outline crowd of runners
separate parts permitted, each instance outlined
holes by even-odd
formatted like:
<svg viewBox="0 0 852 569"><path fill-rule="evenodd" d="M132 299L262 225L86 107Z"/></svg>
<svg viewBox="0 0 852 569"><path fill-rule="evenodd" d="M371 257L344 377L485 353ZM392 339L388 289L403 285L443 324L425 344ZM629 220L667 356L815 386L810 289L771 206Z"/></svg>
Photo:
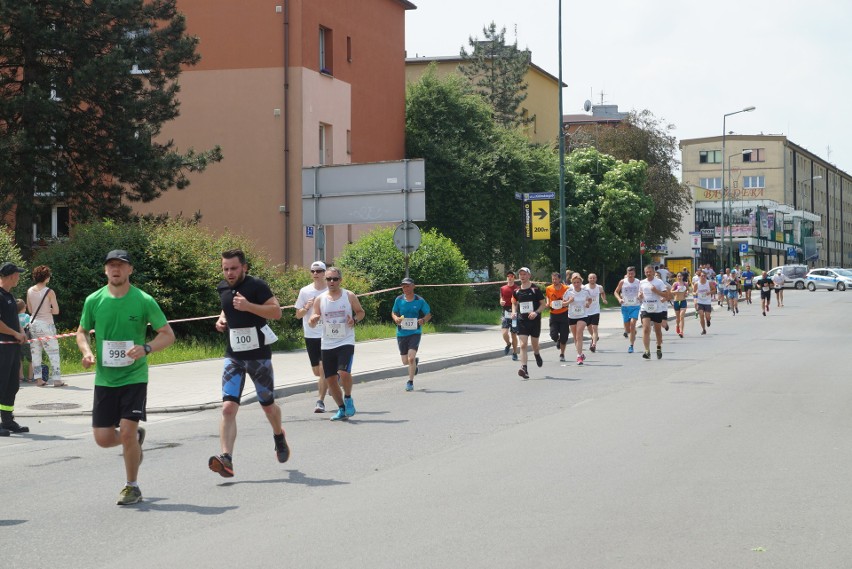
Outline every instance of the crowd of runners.
<svg viewBox="0 0 852 569"><path fill-rule="evenodd" d="M765 271L758 276L749 267L727 269L717 275L710 265L701 265L692 276L686 268L674 274L662 267L648 265L643 268L644 278L640 280L635 267L630 266L612 294L620 305L628 353L634 353L637 334L637 324L641 323L642 359L652 360L651 342L653 333L657 360L663 357L663 332L669 330L669 308L674 312L675 332L682 339L685 333L687 309L691 301L703 336L712 324L713 303L736 316L740 310L740 301L752 305L752 290L759 290L763 317L770 311L773 290L776 298L776 307L783 307L784 276L780 272L770 279ZM602 302L607 303L606 291L597 282L597 274L589 273L586 283L579 272L567 272L565 284L559 271L551 273L551 283L542 291L540 286L532 281L530 270L523 266L516 274L512 271L507 272L505 285L501 286L499 300L502 311L501 333L505 344L504 354L520 362L519 377L529 378L527 346L531 346L536 365L542 368L543 362L539 347L542 314L546 308L550 310L549 333L559 352L559 362L566 361L566 348L571 336L576 354L576 365L583 365L586 359L584 333L588 330L590 352L596 352L599 340L598 329Z"/></svg>

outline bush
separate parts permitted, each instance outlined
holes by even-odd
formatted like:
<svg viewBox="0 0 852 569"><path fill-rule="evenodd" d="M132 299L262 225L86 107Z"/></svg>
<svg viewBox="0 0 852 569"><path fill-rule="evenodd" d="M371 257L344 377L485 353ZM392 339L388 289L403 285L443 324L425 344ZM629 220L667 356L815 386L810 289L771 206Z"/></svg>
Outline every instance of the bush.
<svg viewBox="0 0 852 569"><path fill-rule="evenodd" d="M16 245L14 237L14 232L6 226L0 225L0 264L7 262L11 262L20 267L31 268L24 264L20 249ZM26 299L26 290L32 284L31 279L31 271L29 270L21 275L19 283L15 289L11 292L18 298Z"/></svg>
<svg viewBox="0 0 852 569"><path fill-rule="evenodd" d="M368 280L374 290L393 288L394 290L371 297L378 303L378 316L383 320L389 320L394 300L400 293L399 284L405 273L405 256L393 246L393 228L379 228L361 237L358 241L347 246L335 263L343 270L363 274ZM451 284L468 282L468 266L458 247L447 238L440 235L434 229L423 233L420 248L410 257L409 274L418 285L433 284ZM436 321L450 317L458 311L466 300L469 292L467 287L429 287L416 290L429 303ZM347 271L347 287L352 283Z"/></svg>

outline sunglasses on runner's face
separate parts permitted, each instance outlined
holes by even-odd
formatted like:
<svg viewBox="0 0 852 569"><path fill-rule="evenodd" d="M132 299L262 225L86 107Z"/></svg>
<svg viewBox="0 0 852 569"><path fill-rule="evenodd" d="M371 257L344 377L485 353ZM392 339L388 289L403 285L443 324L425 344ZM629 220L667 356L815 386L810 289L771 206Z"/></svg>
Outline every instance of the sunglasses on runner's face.
<svg viewBox="0 0 852 569"><path fill-rule="evenodd" d="M336 282L340 280L340 277L326 277L326 279L324 280L331 282Z"/></svg>
<svg viewBox="0 0 852 569"><path fill-rule="evenodd" d="M318 274L323 273L326 271L323 269L319 269L315 270L311 269L310 272L313 273Z"/></svg>

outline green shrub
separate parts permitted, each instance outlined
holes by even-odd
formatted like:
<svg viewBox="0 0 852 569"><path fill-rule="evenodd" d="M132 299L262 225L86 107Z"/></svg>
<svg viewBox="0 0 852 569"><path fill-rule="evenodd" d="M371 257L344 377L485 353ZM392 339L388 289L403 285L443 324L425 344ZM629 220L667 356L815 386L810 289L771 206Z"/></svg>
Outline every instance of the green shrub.
<svg viewBox="0 0 852 569"><path fill-rule="evenodd" d="M7 262L15 263L17 266L27 268L26 272L22 274L18 285L12 292L17 298L26 299L26 291L28 287L32 285L31 278L31 266L25 264L20 250L15 242L14 233L11 229L6 226L0 225L0 264Z"/></svg>
<svg viewBox="0 0 852 569"><path fill-rule="evenodd" d="M379 228L363 236L356 242L346 246L336 264L344 270L365 275L374 290L393 288L394 290L369 297L376 301L379 319L389 320L394 300L401 292L399 285L405 273L405 257L393 244L393 228ZM423 233L420 248L410 256L409 274L418 285L468 283L468 266L458 247L447 238L432 230ZM458 311L465 302L468 295L468 287L457 286L453 287L419 287L416 292L425 298L430 305L436 322L450 317ZM346 273L347 286L351 286L350 273Z"/></svg>

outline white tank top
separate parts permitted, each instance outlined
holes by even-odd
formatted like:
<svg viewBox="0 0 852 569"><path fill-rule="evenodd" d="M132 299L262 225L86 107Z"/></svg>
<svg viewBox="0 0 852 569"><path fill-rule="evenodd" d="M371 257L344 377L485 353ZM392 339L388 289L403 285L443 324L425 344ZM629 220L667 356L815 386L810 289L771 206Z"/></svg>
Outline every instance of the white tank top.
<svg viewBox="0 0 852 569"><path fill-rule="evenodd" d="M632 283L627 279L622 280L621 294L624 306L635 306L639 305L638 296L640 289L640 281L636 278Z"/></svg>
<svg viewBox="0 0 852 569"><path fill-rule="evenodd" d="M347 317L353 316L353 310L348 296L349 292L345 289L340 289L341 295L339 299L333 301L326 290L316 299L320 301L320 310L322 330L321 350L333 349L345 345L355 345L355 335L354 328L347 325Z"/></svg>
<svg viewBox="0 0 852 569"><path fill-rule="evenodd" d="M585 287L592 299L592 303L586 310L587 315L594 315L600 313L600 300L601 288L598 284L593 288L587 284Z"/></svg>
<svg viewBox="0 0 852 569"><path fill-rule="evenodd" d="M28 289L27 294L28 303L34 310L38 309L37 313L31 315L31 320L36 321L40 324L54 324L51 301L45 297L49 292L50 288L46 287L40 291L34 286Z"/></svg>
<svg viewBox="0 0 852 569"><path fill-rule="evenodd" d="M698 304L707 305L711 304L712 302L711 296L712 292L711 285L709 281L703 283L699 282L697 285L695 297Z"/></svg>

